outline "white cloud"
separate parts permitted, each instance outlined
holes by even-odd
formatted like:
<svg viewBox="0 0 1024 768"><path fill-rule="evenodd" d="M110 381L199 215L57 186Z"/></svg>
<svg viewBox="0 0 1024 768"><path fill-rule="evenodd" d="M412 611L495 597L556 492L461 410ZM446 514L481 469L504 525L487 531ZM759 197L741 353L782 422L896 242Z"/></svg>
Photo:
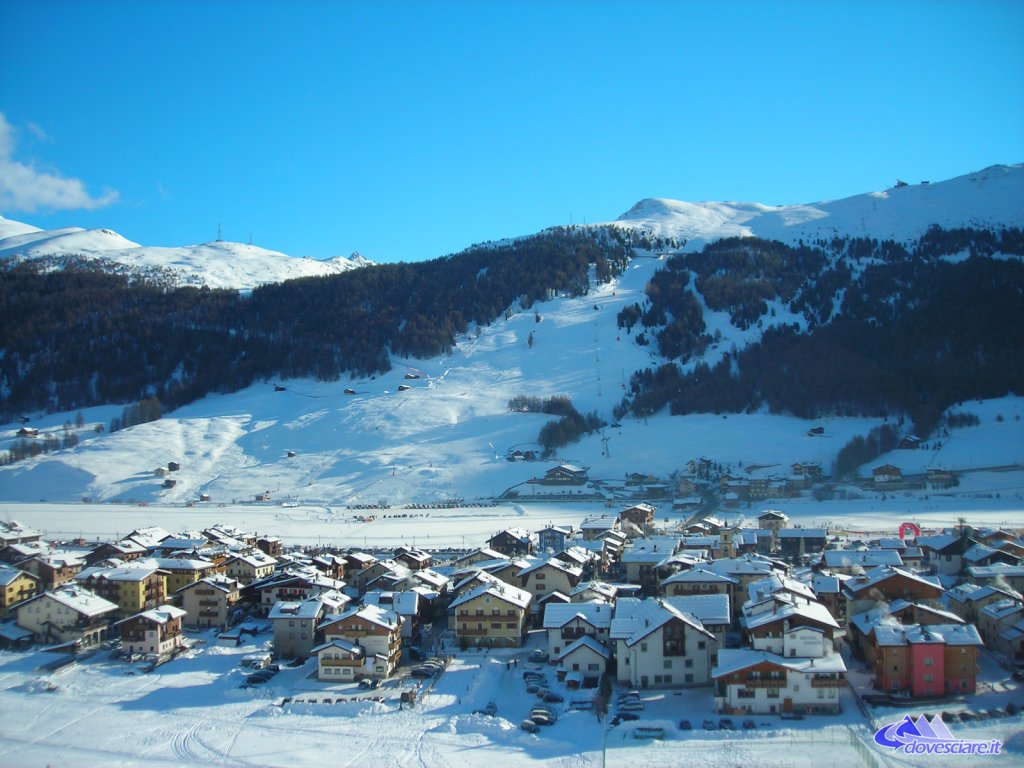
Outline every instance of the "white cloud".
<svg viewBox="0 0 1024 768"><path fill-rule="evenodd" d="M4 114L0 111L0 210L5 211L33 212L41 209L54 210L96 209L110 205L118 199L118 191L107 189L98 197L89 194L82 180L64 177L59 174L36 170L32 165L17 161L13 158L15 146L13 127L8 123Z"/></svg>

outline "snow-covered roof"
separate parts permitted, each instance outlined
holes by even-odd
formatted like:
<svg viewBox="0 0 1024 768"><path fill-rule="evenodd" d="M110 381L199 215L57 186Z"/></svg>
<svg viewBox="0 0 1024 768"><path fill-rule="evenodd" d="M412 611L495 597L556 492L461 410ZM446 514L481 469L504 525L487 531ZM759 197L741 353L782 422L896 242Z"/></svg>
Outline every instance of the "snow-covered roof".
<svg viewBox="0 0 1024 768"><path fill-rule="evenodd" d="M895 646L926 643L943 644L955 646L983 646L983 642L977 629L973 624L943 624L921 625L879 624L875 628L875 641L880 646Z"/></svg>
<svg viewBox="0 0 1024 768"><path fill-rule="evenodd" d="M720 583L736 585L739 584L739 580L724 573L718 573L703 567L696 567L691 569L678 572L667 578L660 583L666 585L678 583Z"/></svg>
<svg viewBox="0 0 1024 768"><path fill-rule="evenodd" d="M942 589L941 584L936 579L892 566L879 566L870 570L863 575L855 577L846 582L845 587L849 592L855 596L859 593L863 593L882 582L894 577L900 576L933 588Z"/></svg>
<svg viewBox="0 0 1024 768"><path fill-rule="evenodd" d="M301 619L314 620L319 619L324 609L324 603L318 597L301 601L279 601L273 605L268 615L268 619Z"/></svg>
<svg viewBox="0 0 1024 768"><path fill-rule="evenodd" d="M563 561L556 558L551 558L546 560L540 560L532 563L521 569L518 574L519 577L523 577L540 569L546 567L550 567L555 569L572 577L579 578L582 573L582 569L576 566L573 566Z"/></svg>
<svg viewBox="0 0 1024 768"><path fill-rule="evenodd" d="M578 618L597 628L610 628L613 612L611 604L603 602L571 602L569 603L550 603L545 608L543 622L543 629L557 629L571 621Z"/></svg>
<svg viewBox="0 0 1024 768"><path fill-rule="evenodd" d="M1008 577L1020 577L1024 576L1024 564L1014 565L999 562L986 566L970 566L966 569L969 575L976 578L994 578L999 576Z"/></svg>
<svg viewBox="0 0 1024 768"><path fill-rule="evenodd" d="M70 608L83 616L94 617L118 610L118 605L87 590L76 586L62 586L25 602L31 602L46 597Z"/></svg>
<svg viewBox="0 0 1024 768"><path fill-rule="evenodd" d="M316 655L325 650L331 648L340 650L356 658L362 658L365 654L365 648L357 644L341 638L336 638L326 642L311 649L311 654Z"/></svg>
<svg viewBox="0 0 1024 768"><path fill-rule="evenodd" d="M699 619L691 614L685 613L663 599L649 598L620 598L617 602L614 616L610 628L610 638L625 641L627 646L634 645L667 623L675 619L681 621L697 631L713 639L713 635L705 629Z"/></svg>
<svg viewBox="0 0 1024 768"><path fill-rule="evenodd" d="M731 622L730 603L729 594L696 594L688 595L665 597L665 601L682 612L691 614L699 619L704 626L727 624Z"/></svg>
<svg viewBox="0 0 1024 768"><path fill-rule="evenodd" d="M799 617L838 630L838 624L826 607L818 602L795 596L789 593L777 592L763 601L755 603L749 602L743 605L742 624L749 630L795 617Z"/></svg>
<svg viewBox="0 0 1024 768"><path fill-rule="evenodd" d="M0 586L7 586L14 582L18 577L27 576L35 581L38 578L30 573L14 568L4 566L0 566Z"/></svg>
<svg viewBox="0 0 1024 768"><path fill-rule="evenodd" d="M777 532L777 537L781 539L800 538L827 538L827 530L821 529L783 528Z"/></svg>
<svg viewBox="0 0 1024 768"><path fill-rule="evenodd" d="M982 608L980 612L993 619L998 621L1012 615L1019 613L1024 615L1024 603L1016 599L1007 599L992 603Z"/></svg>
<svg viewBox="0 0 1024 768"><path fill-rule="evenodd" d="M776 592L787 591L801 596L810 600L816 600L817 596L812 588L806 584L778 573L772 573L764 578L749 583L747 588L748 598L754 601L763 599Z"/></svg>
<svg viewBox="0 0 1024 768"><path fill-rule="evenodd" d="M464 593L451 603L449 607L454 608L464 603L486 594L524 609L528 607L532 599L531 593L497 580L482 583Z"/></svg>
<svg viewBox="0 0 1024 768"><path fill-rule="evenodd" d="M342 621L355 618L392 630L399 626L402 620L398 612L373 604L368 604L351 608L338 615L327 616L319 628L322 629Z"/></svg>
<svg viewBox="0 0 1024 768"><path fill-rule="evenodd" d="M864 568L869 568L884 565L889 565L898 567L903 565L903 560L899 551L892 549L843 549L839 550L825 550L822 555L822 561L828 568L849 567L858 566Z"/></svg>
<svg viewBox="0 0 1024 768"><path fill-rule="evenodd" d="M162 605L156 608L143 611L116 623L121 624L136 619L141 618L156 624L163 625L175 619L183 618L187 612L180 608L169 605Z"/></svg>
<svg viewBox="0 0 1024 768"><path fill-rule="evenodd" d="M568 645L557 658L559 662L580 649L585 648L593 651L606 659L610 658L611 652L605 645L588 635L584 635Z"/></svg>
<svg viewBox="0 0 1024 768"><path fill-rule="evenodd" d="M714 680L759 664L768 663L802 674L826 674L846 672L846 666L841 656L835 653L817 658L807 658L785 657L766 651L747 649L723 649L718 652L718 661L710 674Z"/></svg>

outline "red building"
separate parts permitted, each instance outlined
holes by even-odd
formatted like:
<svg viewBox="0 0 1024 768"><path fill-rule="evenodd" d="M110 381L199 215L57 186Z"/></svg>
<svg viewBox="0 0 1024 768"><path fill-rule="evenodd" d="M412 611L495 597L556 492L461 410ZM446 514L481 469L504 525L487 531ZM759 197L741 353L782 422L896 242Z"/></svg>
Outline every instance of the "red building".
<svg viewBox="0 0 1024 768"><path fill-rule="evenodd" d="M903 625L896 623L876 624L870 635L873 652L872 662L875 674L875 687L882 691L907 694L914 698L936 697L957 693L976 693L977 655L983 644L977 629L970 624Z"/></svg>

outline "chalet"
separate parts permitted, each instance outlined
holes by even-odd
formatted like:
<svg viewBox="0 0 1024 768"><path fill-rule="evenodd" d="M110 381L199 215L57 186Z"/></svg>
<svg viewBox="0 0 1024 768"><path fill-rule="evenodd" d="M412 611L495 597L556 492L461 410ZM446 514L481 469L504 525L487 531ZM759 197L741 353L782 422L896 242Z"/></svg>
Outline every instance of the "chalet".
<svg viewBox="0 0 1024 768"><path fill-rule="evenodd" d="M31 632L36 643L66 643L73 642L82 647L91 647L96 645L106 636L110 622L117 610L117 605L86 590L76 586L63 586L28 599L14 608L17 625Z"/></svg>
<svg viewBox="0 0 1024 768"><path fill-rule="evenodd" d="M726 574L713 572L702 567L698 567L679 572L661 581L661 589L663 594L670 597L696 595L722 595L729 596L733 595L740 584L740 580Z"/></svg>
<svg viewBox="0 0 1024 768"><path fill-rule="evenodd" d="M485 547L473 551L454 560L451 565L457 570L465 568L482 562L503 559L509 559L507 555Z"/></svg>
<svg viewBox="0 0 1024 768"><path fill-rule="evenodd" d="M941 490L950 488L957 484L956 474L951 470L936 468L930 468L926 470L926 481L929 488L935 490Z"/></svg>
<svg viewBox="0 0 1024 768"><path fill-rule="evenodd" d="M882 485L890 483L899 483L903 481L902 471L896 466L890 464L886 464L872 469L873 481L876 485Z"/></svg>
<svg viewBox="0 0 1024 768"><path fill-rule="evenodd" d="M944 608L954 613L966 622L975 623L979 621L980 610L988 605L1002 600L1015 599L1017 593L991 585L984 586L965 582L946 591L942 596L942 603Z"/></svg>
<svg viewBox="0 0 1024 768"><path fill-rule="evenodd" d="M776 532L777 551L781 557L797 557L821 552L825 549L827 541L827 532L823 529L784 528Z"/></svg>
<svg viewBox="0 0 1024 768"><path fill-rule="evenodd" d="M546 471L544 477L533 482L543 485L576 486L585 485L588 481L588 472L586 468L582 468L571 464L563 464Z"/></svg>
<svg viewBox="0 0 1024 768"><path fill-rule="evenodd" d="M39 430L37 428L23 427L16 432L16 436L22 438L37 438L39 434Z"/></svg>
<svg viewBox="0 0 1024 768"><path fill-rule="evenodd" d="M944 590L935 578L922 576L902 569L889 566L880 566L869 571L861 576L856 576L847 581L844 587L849 612L853 614L870 608L880 601L891 602L900 598L912 602L939 605L939 600Z"/></svg>
<svg viewBox="0 0 1024 768"><path fill-rule="evenodd" d="M431 555L423 550L407 547L400 547L396 550L394 559L402 563L411 570L417 570L429 568L433 565L433 560Z"/></svg>
<svg viewBox="0 0 1024 768"><path fill-rule="evenodd" d="M619 518L622 523L629 522L638 527L642 530L647 527L653 525L655 518L656 509L652 505L644 503L640 503L622 510L619 514Z"/></svg>
<svg viewBox="0 0 1024 768"><path fill-rule="evenodd" d="M946 533L934 536L919 536L916 540L917 545L921 547L926 565L939 575L956 576L962 573L966 566L963 557L966 552L974 546L977 542L969 536L966 528L954 533Z"/></svg>
<svg viewBox="0 0 1024 768"><path fill-rule="evenodd" d="M753 648L785 656L806 657L823 655L833 644L840 626L824 606L816 601L781 592L757 601L749 601L743 605L740 622L749 643Z"/></svg>
<svg viewBox="0 0 1024 768"><path fill-rule="evenodd" d="M534 546L532 538L527 530L520 528L509 528L494 535L487 542L488 548L510 557L529 555L533 554Z"/></svg>
<svg viewBox="0 0 1024 768"><path fill-rule="evenodd" d="M710 682L711 659L717 645L714 635L704 628L695 616L680 611L665 600L650 598L645 599L619 598L610 629L610 638L615 642L615 657L617 661L617 679L622 684L637 688L688 687L706 685Z"/></svg>
<svg viewBox="0 0 1024 768"><path fill-rule="evenodd" d="M599 602L605 602L614 605L619 592L619 586L594 580L581 583L569 593L570 601L574 603Z"/></svg>
<svg viewBox="0 0 1024 768"><path fill-rule="evenodd" d="M789 516L782 512L777 510L767 510L758 516L758 524L760 528L771 531L773 535L778 533L778 531L788 527L789 520Z"/></svg>
<svg viewBox="0 0 1024 768"><path fill-rule="evenodd" d="M822 467L820 462L798 462L791 465L790 470L793 475L809 478L813 480L820 480L823 475Z"/></svg>
<svg viewBox="0 0 1024 768"><path fill-rule="evenodd" d="M239 582L225 576L220 575L202 579L184 586L176 593L179 597L185 614L184 623L188 626L225 628L234 624L241 595Z"/></svg>
<svg viewBox="0 0 1024 768"><path fill-rule="evenodd" d="M991 603L979 611L978 628L986 646L991 650L1003 656L1008 660L1018 663L1024 661L1024 647L1022 643L1024 624L1024 604L1018 597Z"/></svg>
<svg viewBox="0 0 1024 768"><path fill-rule="evenodd" d="M898 449L915 450L921 446L921 439L917 436L913 434L909 434L900 438L897 444Z"/></svg>
<svg viewBox="0 0 1024 768"><path fill-rule="evenodd" d="M84 558L76 554L56 552L38 554L20 563L18 567L35 575L39 580L41 590L52 590L72 581L85 565Z"/></svg>
<svg viewBox="0 0 1024 768"><path fill-rule="evenodd" d="M295 602L313 598L326 593L341 593L345 588L345 583L325 576L312 569L302 571L276 573L268 579L258 582L253 582L248 588L253 594L258 596L258 602L265 616L269 615L275 604L282 601Z"/></svg>
<svg viewBox="0 0 1024 768"><path fill-rule="evenodd" d="M560 552L565 549L567 541L572 533L572 528L568 526L548 526L538 532L537 536L538 540L538 550L544 552Z"/></svg>
<svg viewBox="0 0 1024 768"><path fill-rule="evenodd" d="M238 554L231 557L224 562L223 571L228 577L233 579L243 586L267 578L274 573L277 563L276 559L258 550L254 550L246 554Z"/></svg>
<svg viewBox="0 0 1024 768"><path fill-rule="evenodd" d="M553 658L566 673L576 673L580 675L583 687L594 688L599 685L601 677L607 669L611 656L611 652L607 646L590 636L585 635L569 643L561 653Z"/></svg>
<svg viewBox="0 0 1024 768"><path fill-rule="evenodd" d="M840 655L835 653L814 657L789 657L762 650L728 649L720 651L717 664L712 673L715 687L714 702L717 711L726 714L840 713L840 690L846 686L846 667Z"/></svg>
<svg viewBox="0 0 1024 768"><path fill-rule="evenodd" d="M166 659L185 647L184 637L182 633L182 619L186 614L185 610L169 605L162 605L157 608L144 611L119 621L116 625L120 630L123 650L130 654L146 654Z"/></svg>
<svg viewBox="0 0 1024 768"><path fill-rule="evenodd" d="M683 613L692 615L698 619L703 627L715 637L716 643L711 654L711 661L713 665L717 657L718 649L724 647L726 635L732 624L732 617L730 596L723 594L695 594L664 598L665 602Z"/></svg>
<svg viewBox="0 0 1024 768"><path fill-rule="evenodd" d="M563 604L549 604L545 607L542 627L546 630L548 651L551 658L559 657L574 642L584 637L589 637L606 646L609 642L609 633L613 612L613 606L603 602L571 602Z"/></svg>
<svg viewBox="0 0 1024 768"><path fill-rule="evenodd" d="M846 627L848 612L846 598L843 588L846 581L851 577L826 571L821 571L813 574L810 584L815 596L815 599L826 607L841 629Z"/></svg>
<svg viewBox="0 0 1024 768"><path fill-rule="evenodd" d="M1020 558L1012 553L983 544L976 544L964 552L962 556L965 567L980 566L989 566L998 563L1014 566L1020 563Z"/></svg>
<svg viewBox="0 0 1024 768"><path fill-rule="evenodd" d="M277 558L283 553L283 546L280 538L269 536L261 536L257 538L256 545L258 549L269 556Z"/></svg>
<svg viewBox="0 0 1024 768"><path fill-rule="evenodd" d="M455 612L455 624L456 636L462 645L513 647L521 646L525 638L527 629L526 618L529 612L532 598L529 592L495 580L483 582L454 600L450 606Z"/></svg>
<svg viewBox="0 0 1024 768"><path fill-rule="evenodd" d="M339 615L327 616L320 627L325 642L341 640L364 649L363 654L364 663L361 671L353 670L358 675L380 679L386 678L393 674L401 657L402 645L401 627L403 622L401 617L395 612L376 605L366 605L347 610ZM318 660L318 674L320 669Z"/></svg>
<svg viewBox="0 0 1024 768"><path fill-rule="evenodd" d="M518 584L523 589L530 593L535 602L554 592L560 592L567 596L581 581L582 569L568 564L556 558L552 558L545 561L537 561L520 570L517 575Z"/></svg>
<svg viewBox="0 0 1024 768"><path fill-rule="evenodd" d="M15 605L36 595L39 590L39 579L32 574L16 568L0 567L0 619L5 618Z"/></svg>
<svg viewBox="0 0 1024 768"><path fill-rule="evenodd" d="M346 572L350 572L357 573L365 570L374 564L379 561L375 556L362 552L354 551L347 553L344 557L346 564Z"/></svg>
<svg viewBox="0 0 1024 768"><path fill-rule="evenodd" d="M35 542L39 542L42 537L41 532L23 526L20 522L13 520L0 520L0 549L3 549L11 545Z"/></svg>
<svg viewBox="0 0 1024 768"><path fill-rule="evenodd" d="M620 528L619 519L615 517L605 516L598 518L590 518L586 519L581 523L580 528L581 535L584 540L594 540L599 538L608 531L619 531Z"/></svg>
<svg viewBox="0 0 1024 768"><path fill-rule="evenodd" d="M317 679L321 682L352 682L360 678L374 677L378 659L371 659L367 664L367 651L365 647L341 638L336 638L312 648L311 653L317 660Z"/></svg>
<svg viewBox="0 0 1024 768"><path fill-rule="evenodd" d="M91 566L106 560L115 559L125 563L145 557L148 553L148 549L141 544L130 539L126 539L119 542L109 542L100 544L90 553L85 556L85 564Z"/></svg>
<svg viewBox="0 0 1024 768"><path fill-rule="evenodd" d="M418 639L420 628L422 611L426 601L422 599L422 592L416 589L412 589L405 591L398 592L378 591L369 591L362 597L363 606L375 606L394 613L401 619L401 636L403 640L413 641Z"/></svg>
<svg viewBox="0 0 1024 768"><path fill-rule="evenodd" d="M338 580L344 580L348 563L345 557L329 552L322 552L312 558L311 563L314 568L330 578Z"/></svg>

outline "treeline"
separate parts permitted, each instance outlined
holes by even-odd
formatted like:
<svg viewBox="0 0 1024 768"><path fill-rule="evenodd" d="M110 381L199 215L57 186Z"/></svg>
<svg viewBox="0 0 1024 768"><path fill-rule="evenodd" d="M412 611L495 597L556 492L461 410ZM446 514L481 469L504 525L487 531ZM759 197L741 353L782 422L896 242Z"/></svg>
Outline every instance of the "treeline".
<svg viewBox="0 0 1024 768"><path fill-rule="evenodd" d="M558 295L583 295L593 273L598 281L611 279L626 267L633 247L646 241L618 228L563 228L499 245L479 245L459 254L422 263L372 266L329 277L299 279L257 288L246 298L236 291L169 287L165 280L125 273L113 274L86 260L69 260L59 272L31 262L0 264L0 418L31 410L69 410L97 404L154 398L170 410L212 392L230 392L272 377L312 377L324 380L389 371L391 354L427 358L450 349L458 333L492 322L512 307L528 308L536 302Z"/></svg>
<svg viewBox="0 0 1024 768"><path fill-rule="evenodd" d="M871 260L856 273L832 254L825 254L834 263L823 272L828 286L822 291L810 275L800 286L781 264L790 263L804 268L819 260L816 250L750 242L752 252L745 261L736 252L744 241L725 243L719 256L687 262L720 277L730 264L762 285L771 284L778 300L791 299L791 311L808 310L806 329L797 324L768 325L758 341L735 353L726 352L714 367L701 362L685 370L676 360L632 375L627 395L614 414L648 415L668 405L672 413L735 412L761 409L811 418L827 415L866 415L909 414L919 435L929 434L946 408L965 399L997 397L1024 391L1024 268L1019 258L990 258L981 254L963 260L935 258L986 246L1003 254L1024 255L1019 229L981 235L957 229L944 241L941 230L933 229L911 251L875 241L840 240L819 246ZM734 318L750 320L742 311L733 311ZM745 307L744 293L732 292Z"/></svg>
<svg viewBox="0 0 1024 768"><path fill-rule="evenodd" d="M870 430L866 437L856 436L839 450L834 465L834 475L839 478L845 478L855 475L859 467L896 448L900 438L899 428L893 424L884 424Z"/></svg>
<svg viewBox="0 0 1024 768"><path fill-rule="evenodd" d="M570 411L557 420L549 422L541 428L538 438L538 442L543 448L543 458L549 458L554 455L556 449L578 440L585 434L590 434L606 426L607 422L598 416L596 412L581 414L570 404Z"/></svg>

